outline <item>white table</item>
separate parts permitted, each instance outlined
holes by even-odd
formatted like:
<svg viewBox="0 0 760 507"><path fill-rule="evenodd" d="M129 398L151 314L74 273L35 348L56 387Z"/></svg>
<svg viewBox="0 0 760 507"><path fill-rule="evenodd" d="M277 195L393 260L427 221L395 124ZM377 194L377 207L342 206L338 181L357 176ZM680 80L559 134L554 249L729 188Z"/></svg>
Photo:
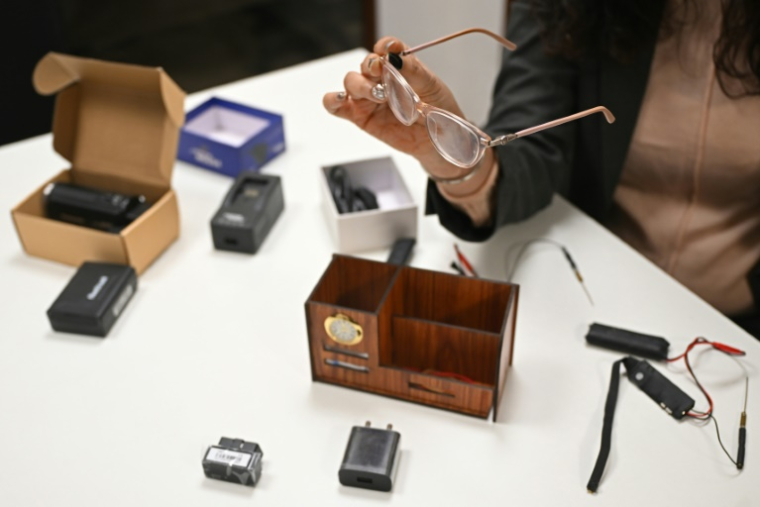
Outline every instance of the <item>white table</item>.
<svg viewBox="0 0 760 507"><path fill-rule="evenodd" d="M391 154L391 149L321 109L322 93L341 89L344 72L357 68L364 52L357 50L193 95L187 108L215 95L285 114L287 151L265 169L283 177L287 209L256 256L214 251L208 223L232 180L179 162L172 181L181 202L182 236L141 278L138 293L106 340L53 333L44 313L73 274L75 269L24 255L7 211L46 178L68 165L54 153L48 135L1 148L0 241L0 506L71 506L396 505L697 505L744 506L760 504L759 382L760 344L561 198L528 222L503 229L487 244L460 244L486 277L505 279L505 249L516 241L545 235L568 244L597 304L591 307L558 250L535 245L521 263L514 280L521 284L514 364L509 376L497 423L311 381L303 303L331 258L332 244L320 207L317 169L320 165ZM621 355L587 346L583 335L593 320L668 337L675 353L699 334L747 349L745 364L751 376L747 465L740 475L719 449L713 428L673 420L628 382L622 380L610 461L598 495L591 496L584 489L598 452L603 408L612 362ZM341 487L336 476L351 427L367 420L381 426L391 422L401 434L402 459L392 494ZM200 463L203 450L224 435L257 441L264 450L263 478L254 489L204 478ZM714 397L724 440L734 456L744 384L740 368L720 353L695 354L698 375ZM432 217L422 217L425 177L413 159L392 153L420 206L420 231L412 265L445 271L453 257L453 237ZM679 365L665 373L704 407L704 399ZM384 260L386 250L367 257Z"/></svg>

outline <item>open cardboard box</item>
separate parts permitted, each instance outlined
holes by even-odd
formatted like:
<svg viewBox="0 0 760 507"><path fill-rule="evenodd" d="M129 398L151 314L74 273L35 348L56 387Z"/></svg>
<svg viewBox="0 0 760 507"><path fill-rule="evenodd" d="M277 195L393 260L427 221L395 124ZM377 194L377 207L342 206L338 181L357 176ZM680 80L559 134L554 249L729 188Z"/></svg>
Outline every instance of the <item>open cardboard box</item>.
<svg viewBox="0 0 760 507"><path fill-rule="evenodd" d="M180 129L184 120L184 93L162 69L113 63L49 53L36 66L33 78L35 89L43 95L57 94L53 125L53 144L56 151L72 163L71 168L63 171L44 183L11 211L23 247L28 254L76 266L86 261L100 261L131 265L140 274L179 236L179 215L176 195L170 186ZM153 206L118 234L101 231L46 218L43 197L44 188L51 182L66 182L125 194L144 195Z"/></svg>

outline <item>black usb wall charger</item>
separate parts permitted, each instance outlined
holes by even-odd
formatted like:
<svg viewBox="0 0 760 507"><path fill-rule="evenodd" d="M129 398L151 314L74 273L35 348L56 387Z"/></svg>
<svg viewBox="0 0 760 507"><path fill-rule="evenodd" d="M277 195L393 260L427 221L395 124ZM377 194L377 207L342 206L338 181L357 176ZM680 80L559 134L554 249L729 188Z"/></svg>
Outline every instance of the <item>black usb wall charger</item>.
<svg viewBox="0 0 760 507"><path fill-rule="evenodd" d="M387 429L372 428L369 420L365 426L353 426L339 472L340 483L347 486L386 492L391 491L398 462L398 450L400 439L400 434L392 430L392 426L388 425Z"/></svg>

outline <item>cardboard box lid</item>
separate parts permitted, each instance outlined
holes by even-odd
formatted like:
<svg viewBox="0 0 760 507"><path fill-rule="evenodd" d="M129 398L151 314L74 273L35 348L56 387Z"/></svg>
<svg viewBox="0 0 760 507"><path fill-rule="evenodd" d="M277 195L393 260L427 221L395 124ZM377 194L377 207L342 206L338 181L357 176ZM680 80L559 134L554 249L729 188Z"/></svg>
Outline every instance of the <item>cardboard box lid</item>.
<svg viewBox="0 0 760 507"><path fill-rule="evenodd" d="M34 71L33 82L38 94L49 95L58 93L53 121L54 149L73 164L73 170L118 177L164 187L169 187L175 159L180 127L184 120L184 93L162 69L81 58L50 52L38 63Z"/></svg>

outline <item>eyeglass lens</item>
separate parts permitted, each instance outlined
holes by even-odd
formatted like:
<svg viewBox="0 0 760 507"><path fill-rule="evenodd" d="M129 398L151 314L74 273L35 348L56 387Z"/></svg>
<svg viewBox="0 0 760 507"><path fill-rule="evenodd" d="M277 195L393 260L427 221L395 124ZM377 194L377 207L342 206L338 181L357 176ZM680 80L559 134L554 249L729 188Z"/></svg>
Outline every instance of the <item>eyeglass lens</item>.
<svg viewBox="0 0 760 507"><path fill-rule="evenodd" d="M396 117L400 122L408 126L412 125L416 119L417 115L416 109L413 97L405 87L395 76L386 64L383 68L382 78L389 106Z"/></svg>
<svg viewBox="0 0 760 507"><path fill-rule="evenodd" d="M447 115L436 111L428 111L426 122L429 135L435 147L441 155L451 163L465 167L470 167L476 163L480 150L480 141L476 133ZM413 124L417 117L416 106L412 95L386 64L383 68L382 78L389 107L399 121L408 126Z"/></svg>
<svg viewBox="0 0 760 507"><path fill-rule="evenodd" d="M426 120L429 136L439 153L450 162L463 167L471 167L476 163L481 149L480 139L476 133L450 116L439 111L433 110L428 112Z"/></svg>

